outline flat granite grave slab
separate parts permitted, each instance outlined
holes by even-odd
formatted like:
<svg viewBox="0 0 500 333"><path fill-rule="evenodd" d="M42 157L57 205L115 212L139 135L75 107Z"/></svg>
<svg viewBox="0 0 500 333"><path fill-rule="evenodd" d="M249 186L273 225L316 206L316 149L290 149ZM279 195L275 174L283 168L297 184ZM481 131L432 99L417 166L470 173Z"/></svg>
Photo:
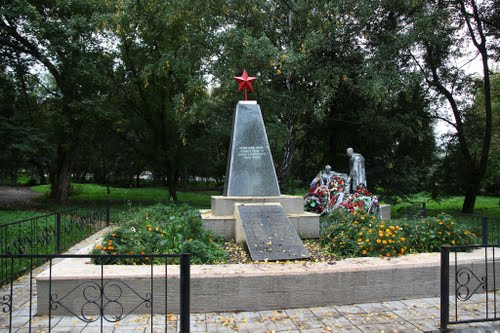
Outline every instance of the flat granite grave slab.
<svg viewBox="0 0 500 333"><path fill-rule="evenodd" d="M233 126L227 163L225 184L224 189L224 196L279 196L280 192L276 174L268 140L260 107L255 101L239 101L236 108L233 121Z"/></svg>
<svg viewBox="0 0 500 333"><path fill-rule="evenodd" d="M235 209L236 217L236 242L246 242L252 260L261 261L292 260L309 258L310 254L305 247L291 222L288 218L280 204L237 204Z"/></svg>

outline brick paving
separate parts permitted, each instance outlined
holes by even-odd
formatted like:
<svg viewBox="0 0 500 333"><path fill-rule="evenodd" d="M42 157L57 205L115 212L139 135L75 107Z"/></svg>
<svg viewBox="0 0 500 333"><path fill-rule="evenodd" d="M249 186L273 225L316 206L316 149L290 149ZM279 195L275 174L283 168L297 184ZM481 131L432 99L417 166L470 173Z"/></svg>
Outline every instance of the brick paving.
<svg viewBox="0 0 500 333"><path fill-rule="evenodd" d="M220 332L261 333L271 332L275 333L370 332L386 333L391 332L439 332L439 297L386 302L310 308L252 312L191 314L191 332ZM50 317L50 332L88 333L101 332L102 324L102 332L125 333L139 332L143 333L160 332L176 333L180 331L178 316L172 315L156 315L152 318L148 315L130 315L118 322L114 323L99 319L90 323L84 322L73 316L57 316ZM33 286L32 296L30 304L29 276L23 276L13 284L14 304L11 319L8 312L0 311L0 332L25 332L44 333L49 331L49 316L36 316L36 286ZM474 318L485 313L484 294L475 296L460 308L459 315L461 319ZM500 321L453 325L449 327L455 332L496 332L500 333ZM67 253L76 253L82 248L96 241L107 230L103 230L70 249ZM2 302L2 297L8 293L7 287L0 289L0 309L4 310L5 306ZM47 264L33 271L34 276L46 269ZM450 309L455 309L451 304Z"/></svg>

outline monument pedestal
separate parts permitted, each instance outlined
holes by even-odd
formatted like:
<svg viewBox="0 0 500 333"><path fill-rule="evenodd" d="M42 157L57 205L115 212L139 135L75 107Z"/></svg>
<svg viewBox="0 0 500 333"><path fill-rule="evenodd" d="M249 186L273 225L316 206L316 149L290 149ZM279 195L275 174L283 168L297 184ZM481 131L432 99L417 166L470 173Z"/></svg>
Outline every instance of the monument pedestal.
<svg viewBox="0 0 500 333"><path fill-rule="evenodd" d="M211 209L201 212L204 227L222 235L227 239L235 239L239 242L247 244L252 260L289 260L310 258L309 253L300 238L319 238L319 215L303 212L303 199L299 197L281 195L275 169L262 115L259 105L254 101L239 101L234 114L233 125L228 156L223 196L212 196Z"/></svg>
<svg viewBox="0 0 500 333"><path fill-rule="evenodd" d="M315 238L319 238L319 215L308 212L304 212L303 205L303 198L299 196L279 195L281 196L251 197L238 197L212 196L211 203L211 210L200 210L204 227L218 234L222 235L226 239L235 239L236 235L236 218L235 213L236 205L241 204L268 204L272 203L279 204L291 222L298 234L302 239Z"/></svg>

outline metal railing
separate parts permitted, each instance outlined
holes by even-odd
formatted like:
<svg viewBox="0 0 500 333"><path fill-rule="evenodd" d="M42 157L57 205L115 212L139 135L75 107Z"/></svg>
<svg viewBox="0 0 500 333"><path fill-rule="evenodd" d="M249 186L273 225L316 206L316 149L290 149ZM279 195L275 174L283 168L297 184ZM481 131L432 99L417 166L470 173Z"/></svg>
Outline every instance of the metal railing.
<svg viewBox="0 0 500 333"><path fill-rule="evenodd" d="M112 330L120 325L124 319L136 326L147 315L145 327L151 332L166 331L172 327L172 320L177 326L177 319L172 313L179 313L179 331L185 333L190 332L190 254L100 255L58 254L56 255L0 255L0 259L8 262L10 276L0 291L0 326L7 332L14 332L18 330L51 332L60 330L64 320L68 326L79 326L91 325L103 332L107 328ZM113 273L116 267L104 265L112 258L136 259L140 262L148 261L139 277L126 277L122 274ZM86 260L90 259L98 264L85 269L85 276L61 276L61 266L55 267L61 260ZM21 279L16 280L12 278L16 273L14 269L18 260L28 260L29 266L28 273ZM179 274L166 277L171 262L176 260L180 261ZM47 261L44 272L40 274L40 268L35 270L35 261ZM64 266L72 264L65 261Z"/></svg>
<svg viewBox="0 0 500 333"><path fill-rule="evenodd" d="M496 252L496 247L500 247L500 243L496 245L470 245L444 246L441 248L440 295L440 330L444 332L448 331L448 326L452 324L492 321L500 320L499 314L497 311L497 285L496 281L498 269L500 275L500 266L496 265L497 257ZM473 261L460 261L459 257L464 256L464 251L469 251L475 249L484 249L484 258L481 262Z"/></svg>
<svg viewBox="0 0 500 333"><path fill-rule="evenodd" d="M0 226L0 254L5 255L38 255L59 254L73 245L83 240L96 232L109 225L110 221L109 206L96 209L75 208L4 224ZM4 258L0 258L0 281L5 281L8 269L8 264ZM16 261L15 271L18 276L28 267L27 262L23 261Z"/></svg>

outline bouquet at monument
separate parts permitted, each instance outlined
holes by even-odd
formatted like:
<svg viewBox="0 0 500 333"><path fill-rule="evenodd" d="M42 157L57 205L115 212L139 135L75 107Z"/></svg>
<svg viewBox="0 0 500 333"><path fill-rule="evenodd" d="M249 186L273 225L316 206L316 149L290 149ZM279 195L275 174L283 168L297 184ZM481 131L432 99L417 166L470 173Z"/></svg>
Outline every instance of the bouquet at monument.
<svg viewBox="0 0 500 333"><path fill-rule="evenodd" d="M345 174L332 171L329 165L315 177L311 184L310 192L305 196L304 200L305 210L323 215L329 214L336 210L341 210L351 214L357 213L374 215L378 213L379 209L378 197L372 194L366 187L366 182L364 170L364 160L360 154L353 153L349 147L348 154L361 164L357 169L352 166L350 175ZM350 191L352 181L356 186L356 191L351 194Z"/></svg>
<svg viewBox="0 0 500 333"><path fill-rule="evenodd" d="M355 213L368 214L377 214L379 209L378 197L374 195L369 191L361 185L360 185L354 194L347 197L338 207L351 214Z"/></svg>

